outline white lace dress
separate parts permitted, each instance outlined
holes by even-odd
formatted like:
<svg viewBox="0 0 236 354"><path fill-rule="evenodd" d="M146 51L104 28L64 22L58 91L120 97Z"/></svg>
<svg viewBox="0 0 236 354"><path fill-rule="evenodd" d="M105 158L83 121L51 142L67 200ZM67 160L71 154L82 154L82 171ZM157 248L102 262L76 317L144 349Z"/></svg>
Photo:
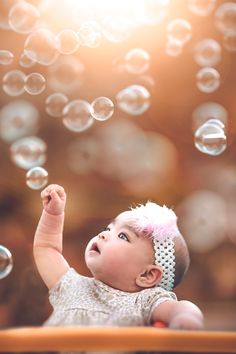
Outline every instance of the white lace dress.
<svg viewBox="0 0 236 354"><path fill-rule="evenodd" d="M152 288L133 293L130 293L114 289L100 281L88 277L82 276L76 272L72 267L62 277L56 285L49 291L49 299L54 311L44 324L44 326L61 326L72 325L95 326L145 326L150 325L150 320L153 309L160 304L167 300L176 300L176 295L172 292L166 291L160 287Z"/></svg>

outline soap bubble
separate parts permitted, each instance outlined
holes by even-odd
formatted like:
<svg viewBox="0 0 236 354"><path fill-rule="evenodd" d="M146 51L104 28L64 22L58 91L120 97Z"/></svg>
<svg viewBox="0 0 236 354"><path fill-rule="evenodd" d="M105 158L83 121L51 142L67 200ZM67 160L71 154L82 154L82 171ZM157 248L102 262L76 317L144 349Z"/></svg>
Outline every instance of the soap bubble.
<svg viewBox="0 0 236 354"><path fill-rule="evenodd" d="M5 247L1 245L0 246L0 279L2 279L9 275L12 270L13 266L13 262L11 252Z"/></svg>
<svg viewBox="0 0 236 354"><path fill-rule="evenodd" d="M5 142L10 143L25 136L33 135L37 133L39 124L39 112L35 106L32 103L25 100L15 100L3 106L0 111L0 136Z"/></svg>
<svg viewBox="0 0 236 354"><path fill-rule="evenodd" d="M134 48L127 52L124 58L125 67L127 71L133 74L141 74L147 71L149 67L150 63L150 57L149 53L145 50L141 48Z"/></svg>
<svg viewBox="0 0 236 354"><path fill-rule="evenodd" d="M144 113L150 106L150 94L148 90L144 87L139 85L131 85L120 91L118 93L116 96L117 104L120 109L125 112L132 115L140 115Z"/></svg>
<svg viewBox="0 0 236 354"><path fill-rule="evenodd" d="M191 12L199 16L207 16L211 14L215 7L216 1L217 0L188 0L188 7Z"/></svg>
<svg viewBox="0 0 236 354"><path fill-rule="evenodd" d="M21 168L25 169L29 169L35 166L43 165L46 160L46 151L47 147L44 141L38 137L30 136L32 137L27 137L16 141L11 145L10 150L11 154L11 158L15 165Z"/></svg>
<svg viewBox="0 0 236 354"><path fill-rule="evenodd" d="M88 101L82 100L77 99L70 102L64 107L63 112L63 123L67 129L68 129L75 132L82 132L88 129L94 122L94 120L92 114L92 108Z"/></svg>
<svg viewBox="0 0 236 354"><path fill-rule="evenodd" d="M37 61L35 61L30 58L23 52L20 56L19 61L20 66L24 67L25 68L30 68L34 66L36 62Z"/></svg>
<svg viewBox="0 0 236 354"><path fill-rule="evenodd" d="M205 38L200 41L194 46L194 58L197 64L201 66L206 66L211 67L219 63L221 59L221 48L220 44L216 40L208 38Z"/></svg>
<svg viewBox="0 0 236 354"><path fill-rule="evenodd" d="M14 59L14 56L12 52L8 50L0 50L0 65L8 65L12 63Z"/></svg>
<svg viewBox="0 0 236 354"><path fill-rule="evenodd" d="M36 30L29 35L26 40L24 46L24 53L30 58L40 64L45 65L50 65L55 62L59 55L56 46L56 38L54 34L46 29L43 28Z"/></svg>
<svg viewBox="0 0 236 354"><path fill-rule="evenodd" d="M219 88L220 84L220 75L218 71L216 69L208 67L204 67L198 71L196 77L197 81L196 83L199 90L205 93L211 93L215 91Z"/></svg>
<svg viewBox="0 0 236 354"><path fill-rule="evenodd" d="M79 29L78 34L81 44L88 47L94 48L99 47L102 41L102 37L101 28L99 24L97 22L93 21L87 21L83 23Z"/></svg>
<svg viewBox="0 0 236 354"><path fill-rule="evenodd" d="M46 98L45 105L46 112L51 116L56 117L61 117L62 115L63 110L65 106L68 102L68 97L62 93L53 93Z"/></svg>
<svg viewBox="0 0 236 354"><path fill-rule="evenodd" d="M112 117L112 116L114 112L114 105L112 101L109 98L105 97L98 97L91 103L92 109L92 115L94 119L101 121L107 120Z"/></svg>
<svg viewBox="0 0 236 354"><path fill-rule="evenodd" d="M38 95L44 91L46 87L46 81L44 77L39 73L31 73L25 77L25 81L24 88L26 92L32 95Z"/></svg>
<svg viewBox="0 0 236 354"><path fill-rule="evenodd" d="M24 1L21 1L12 6L9 12L8 19L9 24L12 30L16 31L15 32L24 34L29 33L34 29L35 29L38 23L39 17L40 19L40 14L37 8L38 7L36 7L29 3Z"/></svg>
<svg viewBox="0 0 236 354"><path fill-rule="evenodd" d="M32 167L26 174L26 183L28 187L34 190L38 190L43 188L48 182L48 173L44 168L40 167Z"/></svg>
<svg viewBox="0 0 236 354"><path fill-rule="evenodd" d="M218 7L215 13L215 20L216 26L219 31L224 34L227 34L227 32L236 32L236 3L234 2L225 2Z"/></svg>
<svg viewBox="0 0 236 354"><path fill-rule="evenodd" d="M77 34L73 30L69 29L64 29L58 33L56 37L57 41L57 47L58 51L62 54L69 55L75 53L79 47L79 38Z"/></svg>
<svg viewBox="0 0 236 354"><path fill-rule="evenodd" d="M183 19L175 19L170 22L169 23L167 27L167 38L171 40L174 40L178 42L182 45L184 44L191 39L192 33L192 28L191 24L187 21Z"/></svg>
<svg viewBox="0 0 236 354"><path fill-rule="evenodd" d="M210 155L215 156L219 155L224 152L227 146L227 139L224 130L224 125L220 120L214 119L210 119L197 129L195 133L195 140L194 142L197 149L203 153Z"/></svg>
<svg viewBox="0 0 236 354"><path fill-rule="evenodd" d="M12 71L8 71L3 77L3 85L2 87L4 92L10 96L18 96L24 93L24 84L25 76L26 76L23 71L17 70L10 70Z"/></svg>

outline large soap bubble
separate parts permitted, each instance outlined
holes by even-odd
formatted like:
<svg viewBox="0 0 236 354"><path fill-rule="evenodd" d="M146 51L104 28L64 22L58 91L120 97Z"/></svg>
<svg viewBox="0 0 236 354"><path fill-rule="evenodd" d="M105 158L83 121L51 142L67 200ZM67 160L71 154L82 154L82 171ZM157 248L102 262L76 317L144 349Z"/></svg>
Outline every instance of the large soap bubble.
<svg viewBox="0 0 236 354"><path fill-rule="evenodd" d="M46 151L47 147L45 142L41 139L37 137L31 136L33 137L28 137L18 140L12 144L10 148L12 161L19 167L25 169L29 169L35 166L43 165L46 160Z"/></svg>
<svg viewBox="0 0 236 354"><path fill-rule="evenodd" d="M88 129L94 122L94 120L92 114L92 108L89 102L82 100L77 99L70 102L64 107L63 112L63 123L67 129L68 129L75 132L82 132Z"/></svg>

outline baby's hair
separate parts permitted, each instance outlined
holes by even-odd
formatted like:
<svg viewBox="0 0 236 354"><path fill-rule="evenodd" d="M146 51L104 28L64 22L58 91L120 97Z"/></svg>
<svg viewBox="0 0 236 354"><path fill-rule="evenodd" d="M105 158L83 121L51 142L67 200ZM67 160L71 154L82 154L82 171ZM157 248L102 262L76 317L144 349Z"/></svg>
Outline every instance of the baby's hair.
<svg viewBox="0 0 236 354"><path fill-rule="evenodd" d="M154 248L155 264L162 266L163 270L163 277L159 285L162 286L168 290L172 289L179 284L187 270L189 265L189 255L186 243L177 226L177 217L173 210L149 201L145 205L141 204L133 208L131 206L131 212L129 220L137 233L146 237L150 237L153 241Z"/></svg>

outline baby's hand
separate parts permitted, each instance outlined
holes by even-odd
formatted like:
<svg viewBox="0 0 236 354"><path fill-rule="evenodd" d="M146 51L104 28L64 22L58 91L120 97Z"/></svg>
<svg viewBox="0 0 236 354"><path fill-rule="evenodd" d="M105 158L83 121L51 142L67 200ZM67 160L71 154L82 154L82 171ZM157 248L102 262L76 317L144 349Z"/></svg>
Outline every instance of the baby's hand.
<svg viewBox="0 0 236 354"><path fill-rule="evenodd" d="M64 188L59 185L55 184L50 184L52 185L48 185L41 193L41 196L44 209L47 213L54 215L59 215L63 213L65 208L66 200L66 194L64 190Z"/></svg>
<svg viewBox="0 0 236 354"><path fill-rule="evenodd" d="M191 314L179 314L173 318L169 324L169 328L173 329L198 330L202 330L204 327L203 320Z"/></svg>

